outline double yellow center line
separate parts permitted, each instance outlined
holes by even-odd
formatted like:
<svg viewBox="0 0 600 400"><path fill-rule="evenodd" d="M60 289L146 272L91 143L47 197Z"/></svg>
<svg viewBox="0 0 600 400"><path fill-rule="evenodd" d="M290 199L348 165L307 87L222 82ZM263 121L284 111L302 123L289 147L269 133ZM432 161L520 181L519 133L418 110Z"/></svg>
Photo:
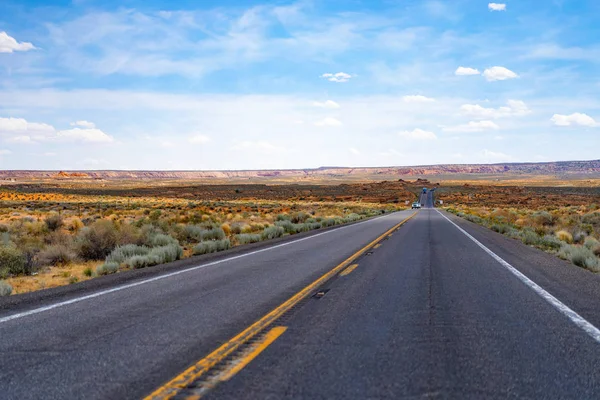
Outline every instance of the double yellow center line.
<svg viewBox="0 0 600 400"><path fill-rule="evenodd" d="M171 399L183 389L199 379L215 366L237 350L255 336L262 332L285 313L308 296L315 290L348 266L368 250L372 248L387 236L415 216L416 212L394 226L344 261L298 292L293 296L218 348L146 397L145 400L162 400ZM270 341L241 366L240 370L281 334L286 328L275 331L279 333Z"/></svg>

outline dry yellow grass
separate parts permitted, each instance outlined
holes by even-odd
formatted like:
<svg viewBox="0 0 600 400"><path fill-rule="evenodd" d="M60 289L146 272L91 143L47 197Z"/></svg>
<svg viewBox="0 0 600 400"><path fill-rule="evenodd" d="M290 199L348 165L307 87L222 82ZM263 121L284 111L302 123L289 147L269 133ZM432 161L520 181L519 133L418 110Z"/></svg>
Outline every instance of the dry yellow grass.
<svg viewBox="0 0 600 400"><path fill-rule="evenodd" d="M78 283L92 278L85 275L83 271L89 268L94 272L98 265L103 263L99 261L91 261L89 262L71 264L63 267L56 267L46 268L35 275L31 276L17 276L6 279L6 282L10 284L13 288L13 294L20 294L39 290L49 288L68 285L76 278Z"/></svg>

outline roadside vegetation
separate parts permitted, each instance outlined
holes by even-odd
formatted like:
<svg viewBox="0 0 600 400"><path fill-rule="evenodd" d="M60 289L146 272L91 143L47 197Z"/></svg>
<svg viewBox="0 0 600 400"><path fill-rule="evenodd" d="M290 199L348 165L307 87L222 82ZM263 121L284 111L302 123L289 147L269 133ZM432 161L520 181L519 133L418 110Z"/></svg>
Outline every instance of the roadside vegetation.
<svg viewBox="0 0 600 400"><path fill-rule="evenodd" d="M222 251L238 245L253 243L351 222L396 210L400 207L395 204L381 204L350 201L346 202L244 200L238 201L192 201L178 198L90 196L40 193L16 193L3 190L0 196L0 296L69 284L125 270L150 267L192 256Z"/></svg>
<svg viewBox="0 0 600 400"><path fill-rule="evenodd" d="M504 208L494 207L475 207L454 205L445 209L450 212L469 221L485 226L497 232L553 254L578 266L594 272L600 272L600 207L595 204L574 206L550 207L535 209L511 207Z"/></svg>

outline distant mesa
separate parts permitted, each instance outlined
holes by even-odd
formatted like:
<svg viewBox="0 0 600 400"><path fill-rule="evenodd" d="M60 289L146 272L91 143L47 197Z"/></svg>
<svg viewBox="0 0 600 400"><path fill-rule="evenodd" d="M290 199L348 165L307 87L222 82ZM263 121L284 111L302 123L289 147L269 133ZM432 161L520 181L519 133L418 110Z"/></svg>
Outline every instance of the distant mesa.
<svg viewBox="0 0 600 400"><path fill-rule="evenodd" d="M400 178L413 177L419 177L417 181L425 186L431 183L423 177L432 176L473 175L477 174L502 175L584 175L590 177L596 177L600 175L600 160L590 161L568 161L537 163L466 164L453 164L410 166L372 167L339 167L333 166L308 169L239 170L185 171L112 170L74 171L63 171L5 170L0 172L0 181L8 178L51 179L102 179L109 180L138 179L181 179L185 180L214 179L251 179L256 178L269 179L273 178L282 179L303 179L308 178L323 179L334 178L351 179L372 177L378 179L396 176Z"/></svg>
<svg viewBox="0 0 600 400"><path fill-rule="evenodd" d="M60 171L51 177L58 179L64 179L81 178L85 178L89 179L90 177L87 173L81 172L72 172Z"/></svg>

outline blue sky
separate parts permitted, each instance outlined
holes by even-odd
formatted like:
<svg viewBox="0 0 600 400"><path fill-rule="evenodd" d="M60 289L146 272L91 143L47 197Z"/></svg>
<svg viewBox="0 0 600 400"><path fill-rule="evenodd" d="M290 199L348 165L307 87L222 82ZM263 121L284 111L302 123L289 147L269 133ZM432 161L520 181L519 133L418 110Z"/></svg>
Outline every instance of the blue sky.
<svg viewBox="0 0 600 400"><path fill-rule="evenodd" d="M600 3L592 1L459 0L301 1L84 1L3 0L0 4L0 169L235 169L316 167L325 165L368 166L600 159L600 24Z"/></svg>

